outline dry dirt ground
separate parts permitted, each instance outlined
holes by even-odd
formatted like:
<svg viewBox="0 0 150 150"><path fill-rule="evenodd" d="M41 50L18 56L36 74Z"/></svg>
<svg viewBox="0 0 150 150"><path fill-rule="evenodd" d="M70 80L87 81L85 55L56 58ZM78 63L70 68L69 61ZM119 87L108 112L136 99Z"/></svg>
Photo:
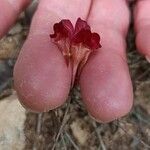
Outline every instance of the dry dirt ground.
<svg viewBox="0 0 150 150"><path fill-rule="evenodd" d="M0 127L0 150L22 150L20 149L29 150L54 150L52 149L61 150L146 150L150 149L150 64L141 56L137 53L134 41L135 35L133 31L133 25L131 22L130 31L127 38L128 48L127 56L134 88L134 106L131 112L125 117L108 124L101 124L96 122L89 117L82 103L82 99L80 96L80 92L79 88L75 88L71 93L66 104L60 108L46 113L37 114L26 111L14 100L15 104L7 101L14 99L13 80L12 75L13 67L20 49L28 33L29 25L29 18L23 13L18 20L15 26L4 38L0 40L0 110L1 114ZM15 144L12 144L11 137L14 141L16 140ZM6 108L9 102L11 107ZM12 129L15 133L11 134ZM4 107L7 109L4 111Z"/></svg>

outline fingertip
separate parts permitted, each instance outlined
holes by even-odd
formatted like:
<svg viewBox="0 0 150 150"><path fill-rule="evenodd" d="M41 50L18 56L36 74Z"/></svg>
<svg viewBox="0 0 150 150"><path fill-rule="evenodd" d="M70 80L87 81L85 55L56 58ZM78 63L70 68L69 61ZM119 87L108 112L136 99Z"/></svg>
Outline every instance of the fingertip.
<svg viewBox="0 0 150 150"><path fill-rule="evenodd" d="M80 80L81 91L84 103L90 115L95 118L99 122L109 122L121 117L127 114L130 110L132 106L133 102L133 94L132 85L128 68L126 60L126 56L125 52L126 46L125 37L126 37L129 25L129 19L130 15L128 7L125 1L116 0L115 3L112 1L100 0L102 1L95 1L93 6L91 12L90 16L88 20L91 26L96 32L100 34L102 48L97 51L97 53L93 54L88 61L82 72ZM102 13L96 13L100 11Z"/></svg>
<svg viewBox="0 0 150 150"><path fill-rule="evenodd" d="M29 4L30 0L6 0L8 1L4 0L1 0L0 3L0 38L6 34L6 33L15 22L18 16L25 7Z"/></svg>
<svg viewBox="0 0 150 150"><path fill-rule="evenodd" d="M136 45L139 52L144 55L146 59L149 58L150 58L150 46L149 41L150 43L150 14L149 16L150 12L150 1L147 0L143 1L142 1L138 0L136 4L134 10L134 28L136 32Z"/></svg>
<svg viewBox="0 0 150 150"><path fill-rule="evenodd" d="M38 36L33 36L28 39L27 40L22 49L20 53L14 69L14 85L21 103L27 108L37 112L43 112L51 110L56 108L62 105L66 100L68 96L70 88L70 79L71 81L70 74L69 69L68 69L62 56L60 51L49 41L49 37L40 35L36 35Z"/></svg>
<svg viewBox="0 0 150 150"><path fill-rule="evenodd" d="M67 18L74 22L78 16L85 18L87 13L90 1L85 0L85 8L77 7L81 4L80 0L76 1L65 1L60 4L60 2L56 1L43 0L39 2L39 4L32 21L29 34L27 41L23 47L22 51L21 51L15 67L14 74L14 80L15 86L21 101L25 106L33 110L38 112L50 110L60 106L67 100L68 94L70 90L71 78L71 68L68 68L65 62L65 60L61 52L56 45L49 40L49 34L53 33L53 24L59 21L64 18ZM63 10L68 10L67 12Z"/></svg>
<svg viewBox="0 0 150 150"><path fill-rule="evenodd" d="M141 28L137 31L136 38L136 45L139 52L145 56L147 57L145 58L148 60L150 60L146 58L149 58L150 56L150 43L149 45L150 39L150 27L149 26L145 26Z"/></svg>
<svg viewBox="0 0 150 150"><path fill-rule="evenodd" d="M132 104L128 103L128 105L123 104L125 103L121 104L117 104L117 107L115 103L117 102L115 102L116 100L116 99L109 99L111 100L106 100L108 103L106 104L102 104L103 110L103 112L98 109L101 109L101 107L97 108L93 107L95 108L91 108L91 109L95 109L95 111L91 110L91 112L89 108L89 116L94 120L97 122L102 123L108 123L116 120L121 118L122 117L126 116L131 110L132 106ZM114 102L114 104L108 102L108 101L110 101ZM115 105L114 106L114 107L111 106ZM122 101L124 100L123 98ZM132 101L134 100L129 100Z"/></svg>
<svg viewBox="0 0 150 150"><path fill-rule="evenodd" d="M96 121L106 123L117 119L121 117L126 115L131 109L133 104L133 94L131 80L129 74L128 68L126 63L123 59L116 55L116 56L112 54L107 56L102 54L103 55L96 60L94 58L84 69L82 73L80 81L81 91L84 103L89 113Z"/></svg>

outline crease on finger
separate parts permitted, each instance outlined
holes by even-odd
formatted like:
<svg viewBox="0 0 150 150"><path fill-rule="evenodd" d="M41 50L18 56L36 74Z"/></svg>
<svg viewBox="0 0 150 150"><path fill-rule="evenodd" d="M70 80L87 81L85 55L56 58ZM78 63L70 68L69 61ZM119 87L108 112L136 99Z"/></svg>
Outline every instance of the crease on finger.
<svg viewBox="0 0 150 150"><path fill-rule="evenodd" d="M91 0L90 3L88 10L88 12L85 20L89 20L88 19L90 15L91 9L92 11L93 4L95 0Z"/></svg>

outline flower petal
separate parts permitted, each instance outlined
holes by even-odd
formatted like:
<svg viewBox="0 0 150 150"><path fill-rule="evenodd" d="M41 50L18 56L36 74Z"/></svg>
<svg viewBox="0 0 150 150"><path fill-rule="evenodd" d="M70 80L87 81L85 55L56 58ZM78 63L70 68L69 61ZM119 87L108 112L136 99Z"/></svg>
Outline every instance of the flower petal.
<svg viewBox="0 0 150 150"><path fill-rule="evenodd" d="M74 85L74 83L78 83L82 69L88 60L88 59L90 55L94 50L99 48L101 47L100 42L100 36L96 33L92 33L91 30L90 26L88 25L86 21L85 21L80 18L78 18L75 26L75 30L70 20L63 20L58 23L54 24L54 34L51 34L50 37L53 38L54 38L54 42L62 53L66 61L66 63L69 68L70 65L72 72L72 76L71 87L75 86Z"/></svg>
<svg viewBox="0 0 150 150"><path fill-rule="evenodd" d="M72 43L74 44L85 43L83 42L87 40L85 39L91 35L91 34L90 30L81 29L83 30L79 30L81 31L77 33L72 39Z"/></svg>
<svg viewBox="0 0 150 150"><path fill-rule="evenodd" d="M85 30L90 30L90 26L88 25L86 21L85 21L80 18L78 18L76 23L75 28L74 35L75 35L79 32L84 29Z"/></svg>
<svg viewBox="0 0 150 150"><path fill-rule="evenodd" d="M96 33L91 33L91 37L90 35L85 42L85 45L89 47L89 48L95 50L93 49L97 49L101 47L100 42L100 36Z"/></svg>
<svg viewBox="0 0 150 150"><path fill-rule="evenodd" d="M71 38L72 35L74 30L73 26L70 20L69 20L63 19L65 20L62 20L58 23L54 24L54 28L53 26L54 30L54 34L51 34L50 36L51 38L55 38L55 41L58 41L62 39L63 38L67 38L67 37Z"/></svg>

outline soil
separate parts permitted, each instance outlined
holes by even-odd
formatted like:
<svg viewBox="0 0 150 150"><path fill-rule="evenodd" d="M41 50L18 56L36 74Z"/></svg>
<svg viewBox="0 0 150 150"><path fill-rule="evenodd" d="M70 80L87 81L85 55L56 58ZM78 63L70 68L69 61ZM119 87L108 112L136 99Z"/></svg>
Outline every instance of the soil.
<svg viewBox="0 0 150 150"><path fill-rule="evenodd" d="M80 95L80 90L78 86L71 92L67 102L62 107L55 110L44 113L39 114L33 113L26 111L26 120L24 126L24 133L26 138L24 150L92 150L146 150L150 149L150 81L150 64L141 56L137 53L135 43L135 35L133 29L133 23L131 22L130 28L127 39L127 54L128 62L133 83L134 91L134 105L132 110L127 116L115 121L111 123L105 124L98 123L91 119L88 115L83 104L82 103L82 99ZM27 34L29 30L29 23L28 19L23 13L18 20L16 25L0 42L0 99L3 100L3 98L8 96L12 94L13 88L13 79L12 74L14 65L21 47L26 38Z"/></svg>

